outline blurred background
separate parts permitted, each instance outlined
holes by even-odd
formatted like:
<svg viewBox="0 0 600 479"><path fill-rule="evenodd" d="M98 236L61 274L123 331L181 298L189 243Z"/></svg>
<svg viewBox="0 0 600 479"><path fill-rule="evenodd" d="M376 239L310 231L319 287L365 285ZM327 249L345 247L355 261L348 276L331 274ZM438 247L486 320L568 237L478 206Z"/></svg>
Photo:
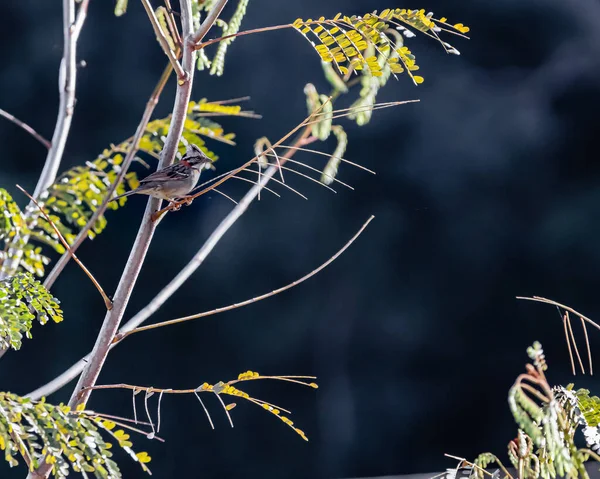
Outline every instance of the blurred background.
<svg viewBox="0 0 600 479"><path fill-rule="evenodd" d="M338 177L357 189L336 194L290 176L290 183L309 197L308 202L284 190L281 200L266 194L237 222L198 271L149 321L157 322L234 303L276 289L304 275L334 254L372 213L376 218L355 244L326 270L299 287L258 304L209 318L133 336L110 354L99 384L122 382L167 388L192 388L202 383L230 379L249 369L266 374L318 375L319 390L269 382L248 383L246 392L294 411L292 419L310 437L308 444L262 409L241 401L232 412L235 428L231 429L216 398L205 399L217 427L212 431L195 397L163 397L161 434L166 444L133 436L135 449L150 452L154 477L169 478L187 472L189 477L332 478L379 476L436 471L456 465L444 453L471 458L486 450L504 457L507 442L517 433L506 403L507 391L527 361L525 348L537 339L545 346L551 384L573 381L559 315L553 307L515 300L516 295L543 295L569 305L594 319L600 319L597 273L600 269L600 165L598 155L600 92L600 4L595 0L430 1L412 5L375 3L371 0L289 1L253 0L241 28L247 29L342 13L353 15L390 7L422 8L471 27L471 40L448 38L463 55L446 55L438 43L420 35L406 42L418 59L426 83L416 88L404 74L384 88L378 101L421 99L419 103L376 112L371 123L361 129L348 120L341 121L349 133L348 159L377 171L376 177L343 164ZM125 17L113 17L113 2L92 1L79 44L79 58L87 63L79 72L75 117L61 171L95 158L105 147L133 135L150 94L166 62L141 5L133 0ZM284 30L239 38L230 48L222 78L197 73L192 99L220 100L250 95L246 108L264 115L262 120L222 119L226 130L236 133L237 147L208 142L219 155L219 173L251 159L254 139L266 135L275 141L306 116L304 85L309 81L326 90L318 56L294 30ZM58 106L57 71L62 49L61 2L1 2L0 106L50 138ZM100 296L72 262L51 291L61 300L67 319L60 325L37 326L20 352L7 354L0 363L0 389L24 394L53 378L91 349L105 313ZM124 319L142 308L187 262L232 207L223 197L209 195L165 219L159 227ZM110 295L114 292L145 207L145 199L136 196L120 211L108 214L108 229L78 253ZM44 161L46 149L14 125L0 119L0 184L26 205L15 184L32 191ZM89 407L102 412L131 416L131 395L123 391L94 392ZM162 118L171 112L175 83L171 80L154 114ZM117 450L117 459L126 478L144 475L135 464ZM599 382L579 376L575 384L598 393ZM54 403L68 400L74 383L48 398ZM240 198L247 185L229 183L223 190ZM1 464L1 477L23 477L24 468L14 471ZM322 168L324 159L303 154L303 161ZM599 331L590 330L592 349L600 345ZM317 146L331 153L334 143Z"/></svg>

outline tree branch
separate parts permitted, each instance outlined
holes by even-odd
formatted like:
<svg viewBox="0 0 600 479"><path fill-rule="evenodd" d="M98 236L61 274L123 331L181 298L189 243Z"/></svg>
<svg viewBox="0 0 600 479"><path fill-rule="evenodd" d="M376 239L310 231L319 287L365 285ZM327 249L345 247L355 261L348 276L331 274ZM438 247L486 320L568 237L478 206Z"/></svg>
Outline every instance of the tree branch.
<svg viewBox="0 0 600 479"><path fill-rule="evenodd" d="M158 41L164 52L167 56L179 80L180 81L186 78L186 73L180 64L175 54L171 49L169 45L165 34L162 30L155 13L149 1L150 0L142 0L142 3L147 13L156 35Z"/></svg>
<svg viewBox="0 0 600 479"><path fill-rule="evenodd" d="M115 190L123 180L139 148L139 144L148 123L158 102L160 96L173 70L173 66L169 63L163 72L160 79L147 103L141 119L131 143L131 145L121 165L121 168L115 180L109 187L102 203L95 211L90 219L77 236L71 246L71 250L75 252L87 237L88 233L104 213L113 196ZM65 252L55 265L44 281L44 286L49 290L72 257L69 252Z"/></svg>
<svg viewBox="0 0 600 479"><path fill-rule="evenodd" d="M192 36L190 40L194 45L194 49L196 44L202 41L202 40L208 32L215 22L223 9L227 3L228 0L218 0L216 4L213 8L209 13L199 28Z"/></svg>
<svg viewBox="0 0 600 479"><path fill-rule="evenodd" d="M87 14L89 0L83 0L75 17L75 0L63 0L63 32L64 50L59 71L59 88L60 102L57 120L51 143L44 166L33 194L33 198L38 198L55 181L69 133L75 105L75 93L77 69L76 64L76 51L77 41ZM0 274L0 280L12 275L16 272L22 257L22 249L12 247L20 241L28 242L28 237L22 238L18 234L11 243L8 256ZM35 220L34 214L37 210L31 202L25 212L25 220Z"/></svg>
<svg viewBox="0 0 600 479"><path fill-rule="evenodd" d="M72 408L86 403L91 392L88 388L94 386L107 357L112 342L119 326L146 255L156 227L155 223L151 221L151 215L160 205L161 201L154 198L149 198L143 219L113 300L113 309L107 313L92 352L90 360L83 372L77 385L72 394L69 404ZM185 78L179 81L169 131L158 166L158 170L173 163L182 132L190 97L194 71L195 53L189 40L192 30L192 13L190 0L180 0L182 35L185 40L182 55Z"/></svg>
<svg viewBox="0 0 600 479"><path fill-rule="evenodd" d="M0 108L0 115L7 119L15 124L20 127L36 139L41 143L47 148L50 149L51 145L50 141L45 138L36 131L30 126L17 118L11 114Z"/></svg>

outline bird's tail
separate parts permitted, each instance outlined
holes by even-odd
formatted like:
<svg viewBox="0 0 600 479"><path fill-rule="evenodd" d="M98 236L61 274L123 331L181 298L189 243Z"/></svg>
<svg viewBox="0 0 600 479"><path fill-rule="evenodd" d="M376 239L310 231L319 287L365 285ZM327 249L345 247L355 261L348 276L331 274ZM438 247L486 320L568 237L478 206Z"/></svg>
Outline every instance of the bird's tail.
<svg viewBox="0 0 600 479"><path fill-rule="evenodd" d="M110 200L110 202L116 201L124 197L126 197L137 193L137 189L134 189L123 194L115 197Z"/></svg>

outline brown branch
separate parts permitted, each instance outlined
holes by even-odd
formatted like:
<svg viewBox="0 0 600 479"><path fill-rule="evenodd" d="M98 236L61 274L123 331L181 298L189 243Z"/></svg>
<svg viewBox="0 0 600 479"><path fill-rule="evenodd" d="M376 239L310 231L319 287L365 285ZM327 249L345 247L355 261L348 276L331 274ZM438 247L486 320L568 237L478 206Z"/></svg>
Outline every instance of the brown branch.
<svg viewBox="0 0 600 479"><path fill-rule="evenodd" d="M584 331L590 367L590 374L592 374L592 363L591 350L586 326L585 325L586 322L598 329L600 329L600 325L593 321L589 318L570 307L550 299L536 296L532 297L517 297L517 299L538 302L555 306L573 314L574 314L580 318ZM570 346L568 343L570 355L572 355ZM567 330L565 325L565 335L567 335ZM575 369L573 364L573 374L575 374ZM579 358L582 369L581 359ZM572 357L570 361L573 361ZM573 334L571 330L571 335Z"/></svg>
<svg viewBox="0 0 600 479"><path fill-rule="evenodd" d="M572 328L568 311L565 312L566 321L575 352L581 369L583 374L585 375L585 371L581 357L579 353L578 349Z"/></svg>
<svg viewBox="0 0 600 479"><path fill-rule="evenodd" d="M576 315L589 324L600 330L600 326L589 318L570 307L555 301L545 298L536 296L530 297L523 297L517 296L516 299L538 302L556 306L572 313Z"/></svg>
<svg viewBox="0 0 600 479"><path fill-rule="evenodd" d="M49 216L39 203L24 189L19 185L15 186L23 193L36 205L40 212L52 227L61 242L67 251L90 279L101 295L105 303L106 310L112 310L112 303L100 285L88 269L83 264L74 253L65 239Z"/></svg>
<svg viewBox="0 0 600 479"><path fill-rule="evenodd" d="M81 230L75 239L71 248L74 253L88 236L88 232L93 228L99 218L103 215L112 199L114 192L123 180L129 169L139 148L140 141L144 134L162 92L173 70L172 65L168 64L165 68L147 103L141 119L122 164L121 168L114 181L108 188L102 203L94 212L90 219ZM67 252L59 259L44 281L44 286L49 290L69 262L71 255Z"/></svg>
<svg viewBox="0 0 600 479"><path fill-rule="evenodd" d="M52 146L51 145L50 141L46 139L36 131L32 127L25 123L20 120L11 114L0 108L0 115L7 119L15 124L20 127L41 143L48 149Z"/></svg>
<svg viewBox="0 0 600 479"><path fill-rule="evenodd" d="M245 301L224 307L201 313L158 323L134 329L114 339L118 342L132 334L188 321L228 311L242 307L268 298L299 285L324 269L334 261L349 248L352 243L359 237L368 225L374 218L372 215L363 225L359 230L343 247L329 259L317 268L295 281L283 287L262 295L250 299Z"/></svg>
<svg viewBox="0 0 600 479"><path fill-rule="evenodd" d="M284 24L275 26L258 28L244 31L224 36L209 40L205 42L199 43L201 40L196 41L195 49L198 50L202 49L212 44L217 43L229 39L256 33L260 33L264 32L284 29L293 28L293 24ZM313 22L306 22L306 24L311 23L315 23Z"/></svg>
<svg viewBox="0 0 600 479"><path fill-rule="evenodd" d="M572 351L570 338L568 333L568 329L567 322L568 318L566 313L565 311L565 315L562 317L564 329L566 344L567 342L568 351L572 369L572 374L576 376L576 369L575 365L574 358Z"/></svg>
<svg viewBox="0 0 600 479"><path fill-rule="evenodd" d="M192 45L192 48L197 49L195 45L203 39L215 22L225 6L228 0L218 0L196 32L192 34L189 40Z"/></svg>
<svg viewBox="0 0 600 479"><path fill-rule="evenodd" d="M142 0L142 3L150 20L158 41L164 52L168 58L179 80L180 81L184 80L186 75L174 52L171 49L167 40L165 32L163 32L155 13L149 1L150 0Z"/></svg>

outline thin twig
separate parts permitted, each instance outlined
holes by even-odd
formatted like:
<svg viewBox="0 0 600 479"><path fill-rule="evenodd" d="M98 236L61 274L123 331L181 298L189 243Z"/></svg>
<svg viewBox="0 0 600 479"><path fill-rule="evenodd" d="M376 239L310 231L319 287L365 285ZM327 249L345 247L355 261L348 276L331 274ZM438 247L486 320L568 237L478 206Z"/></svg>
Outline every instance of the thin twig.
<svg viewBox="0 0 600 479"><path fill-rule="evenodd" d="M233 170L222 178L215 182L210 186L188 197L184 201L178 202L172 202L166 207L153 214L152 220L157 221L165 213L171 210L179 208L184 202L188 204L194 199L207 193L229 179L233 176L247 168L260 158L257 155L239 167ZM298 131L303 130L301 137L304 139L310 135L310 129L306 126L311 120L326 104L325 101L317 110L309 115L300 123L276 142L273 146L273 148L277 147ZM261 190L258 188L257 193ZM268 177L271 178L272 174Z"/></svg>
<svg viewBox="0 0 600 479"><path fill-rule="evenodd" d="M175 43L179 51L181 50L182 46L182 41L181 36L178 29L173 10L171 6L170 0L164 0L164 1L168 15L167 16L167 22Z"/></svg>
<svg viewBox="0 0 600 479"><path fill-rule="evenodd" d="M120 170L115 179L108 188L101 204L95 211L84 227L81 230L75 239L71 248L75 252L88 236L88 232L93 228L99 218L103 215L112 199L115 191L124 179L135 156L139 148L140 141L142 138L162 92L173 70L171 64L167 64L147 103L140 122L132 139L131 144L121 165ZM44 281L44 286L48 289L50 289L71 258L69 254L65 253L57 262Z"/></svg>
<svg viewBox="0 0 600 479"><path fill-rule="evenodd" d="M132 334L192 320L228 311L242 307L268 298L299 285L324 269L346 251L350 246L362 233L375 216L371 216L358 231L341 249L325 262L317 268L295 281L283 287L262 295L250 299L242 302L233 304L228 306L197 314L136 328L124 334L119 336L117 340L119 341Z"/></svg>
<svg viewBox="0 0 600 479"><path fill-rule="evenodd" d="M160 395L159 396L157 407L157 428L156 433L158 434L160 430L161 420L161 404L164 391L161 391Z"/></svg>
<svg viewBox="0 0 600 479"><path fill-rule="evenodd" d="M4 117L15 124L20 127L41 143L48 149L52 146L51 145L50 141L46 139L30 126L17 118L11 114L0 108L0 115Z"/></svg>
<svg viewBox="0 0 600 479"><path fill-rule="evenodd" d="M207 417L211 427L214 431L215 428L213 422L209 413L208 410L204 404L197 391L195 389L193 392L197 398L201 405Z"/></svg>
<svg viewBox="0 0 600 479"><path fill-rule="evenodd" d="M219 394L215 392L215 395L220 402L225 412L231 426L232 429L234 426L231 416L225 404Z"/></svg>
<svg viewBox="0 0 600 479"><path fill-rule="evenodd" d="M226 194L221 191L217 189L214 189L215 192L221 195L230 201L237 206L238 202Z"/></svg>
<svg viewBox="0 0 600 479"><path fill-rule="evenodd" d="M600 325L599 325L584 315L570 307L552 300L545 298L536 296L532 297L523 297L517 296L516 299L538 302L560 307L561 308L574 314L578 316L589 324L600 330Z"/></svg>
<svg viewBox="0 0 600 479"><path fill-rule="evenodd" d="M217 0L216 4L213 7L199 28L196 32L192 34L189 40L192 44L194 49L197 43L201 42L210 29L214 24L223 9L227 3L228 0Z"/></svg>
<svg viewBox="0 0 600 479"><path fill-rule="evenodd" d="M68 243L58 229L50 217L38 202L24 189L19 185L15 186L23 193L36 205L40 212L52 227L61 242L67 251L90 279L103 298L107 310L112 310L112 303L101 286L90 272L74 253Z"/></svg>
<svg viewBox="0 0 600 479"><path fill-rule="evenodd" d="M567 344L570 360L572 368L572 373L575 377L576 373L576 370L575 365L574 358L571 347L571 343L568 332L567 319L568 321L567 312L565 312L565 316L561 315L562 317L563 324L564 328L565 338Z"/></svg>
<svg viewBox="0 0 600 479"><path fill-rule="evenodd" d="M593 321L589 318L570 307L556 301L541 297L536 296L532 297L522 297L518 296L517 299L538 302L548 304L562 309L573 314L574 314L580 318L584 331L586 344L588 353L588 357L590 366L590 374L592 374L592 363L591 350L588 335L587 329L585 323L589 324L600 330L600 325ZM566 329L565 330L565 334L567 334ZM570 352L570 346L568 347ZM573 370L574 372L574 365Z"/></svg>
<svg viewBox="0 0 600 479"><path fill-rule="evenodd" d="M265 27L239 32L235 34L228 35L209 40L205 42L199 43L201 40L196 41L197 45L195 47L196 51L202 49L212 44L217 43L229 39L252 34L284 29L293 28L293 24L286 24L284 25L280 25L269 27ZM310 22L306 22L307 24Z"/></svg>
<svg viewBox="0 0 600 479"><path fill-rule="evenodd" d="M580 317L581 322L584 333L587 350L588 354L590 373L590 375L593 375L593 364L592 360L591 349L587 331L587 328L584 320Z"/></svg>
<svg viewBox="0 0 600 479"><path fill-rule="evenodd" d="M165 32L163 32L159 22L149 0L142 0L142 3L147 13L159 43L162 48L180 81L184 80L186 76L186 73L177 59L176 54L171 49L167 40Z"/></svg>
<svg viewBox="0 0 600 479"><path fill-rule="evenodd" d="M77 72L76 57L76 51L77 41L87 14L89 0L82 0L76 15L75 0L63 0L63 55L59 69L59 95L60 99L57 120L46 160L33 194L36 199L54 183L63 155L71 125L76 101L75 94ZM16 248L19 243L28 242L30 236L17 234L11 241L7 258L0 273L0 280L12 275L17 271L23 254L22 248ZM26 223L31 227L35 224L34 207L31 203L24 213Z"/></svg>
<svg viewBox="0 0 600 479"><path fill-rule="evenodd" d="M150 392L147 391L144 398L144 405L146 414L149 422L150 422L152 430L152 434L154 437L155 432L154 425L149 411L148 402L148 398L151 397L154 393L150 391Z"/></svg>
<svg viewBox="0 0 600 479"><path fill-rule="evenodd" d="M257 155L221 179L210 186L188 197L184 200L171 202L169 205L153 214L152 220L156 221L169 211L178 210L184 203L189 205L194 199L207 193L212 189L218 186L228 180L234 175L247 168L255 162L259 161L259 155ZM284 141L300 129L305 128L313 124L323 121L323 119L313 120L313 118L325 114L319 112L328 102L324 102L316 111L312 113L302 122L289 132L276 143L272 147L277 148L281 146ZM348 108L326 113L328 118L335 118L346 117L358 111L362 111L364 108L358 107L356 108ZM367 109L371 111L380 109L393 107L409 103L417 102L420 100L410 100L406 101L400 101L381 103ZM345 112L338 115L335 114L338 112Z"/></svg>
<svg viewBox="0 0 600 479"><path fill-rule="evenodd" d="M569 332L578 361L583 374L585 375L585 371L581 357L579 353L577 345L574 336L570 320L569 313L570 312L566 311L565 314Z"/></svg>
<svg viewBox="0 0 600 479"><path fill-rule="evenodd" d="M311 166L296 160L288 159L287 158L287 162L299 165L304 167L312 171L316 172L320 174L324 174L319 170ZM354 189L353 187L330 175L326 174L324 175L329 178L334 182L338 183L347 188L351 190L355 190ZM273 155L267 154L267 156L271 156Z"/></svg>

